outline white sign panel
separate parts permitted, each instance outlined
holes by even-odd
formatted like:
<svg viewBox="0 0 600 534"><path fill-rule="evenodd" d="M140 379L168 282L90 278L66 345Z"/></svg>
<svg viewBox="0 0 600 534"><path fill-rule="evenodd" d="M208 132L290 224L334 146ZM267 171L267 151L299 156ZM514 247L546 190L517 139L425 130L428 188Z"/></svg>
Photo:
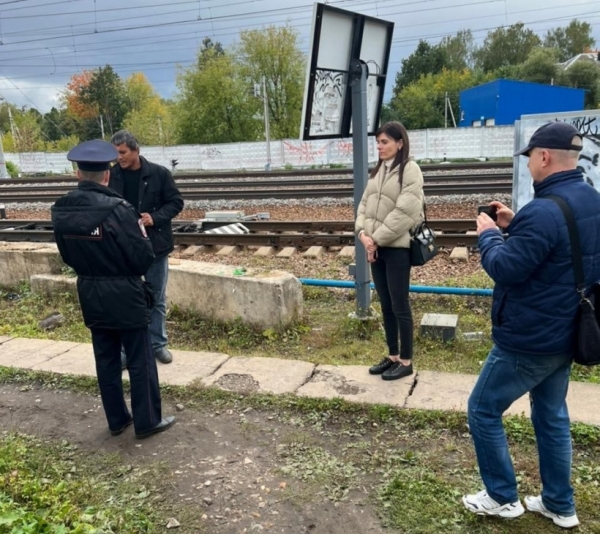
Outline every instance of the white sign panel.
<svg viewBox="0 0 600 534"><path fill-rule="evenodd" d="M576 127L583 137L583 150L579 153L578 168L582 171L587 182L594 186L596 190L600 191L600 111L585 111L551 114L529 115L522 116L521 120L515 123L515 151L526 146L533 133L541 126L547 123L556 121L569 123ZM527 166L528 158L524 156L515 157L513 171L513 210L518 211L534 197L533 182Z"/></svg>

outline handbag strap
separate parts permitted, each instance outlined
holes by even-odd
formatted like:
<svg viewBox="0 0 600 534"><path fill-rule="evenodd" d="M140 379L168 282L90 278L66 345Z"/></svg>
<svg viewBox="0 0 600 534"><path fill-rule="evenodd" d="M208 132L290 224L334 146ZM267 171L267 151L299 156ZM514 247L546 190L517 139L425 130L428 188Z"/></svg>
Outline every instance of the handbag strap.
<svg viewBox="0 0 600 534"><path fill-rule="evenodd" d="M558 206L564 215L567 225L569 235L576 283L578 291L583 299L583 293L585 289L585 281L580 240L577 225L574 218L572 210L566 201L561 197L554 195L543 197L554 201Z"/></svg>

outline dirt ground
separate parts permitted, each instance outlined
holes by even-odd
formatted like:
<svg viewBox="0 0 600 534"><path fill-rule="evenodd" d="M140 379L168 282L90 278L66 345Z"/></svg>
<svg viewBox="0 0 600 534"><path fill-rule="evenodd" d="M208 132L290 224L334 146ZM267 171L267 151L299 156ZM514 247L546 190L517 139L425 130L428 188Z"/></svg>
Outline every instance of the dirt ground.
<svg viewBox="0 0 600 534"><path fill-rule="evenodd" d="M178 412L173 405L163 404L163 415L177 414L178 423L168 431L145 440L135 440L131 426L119 437L110 437L98 396L77 395L73 392L25 388L13 385L2 385L0 389L0 427L4 431L16 431L46 439L65 440L90 453L118 453L124 463L143 466L149 462L163 462L167 464L170 477L164 497L167 503L182 503L186 505L185 517L176 517L182 526L168 532L191 533L232 534L259 532L274 532L290 534L344 534L353 533L370 534L394 531L382 527L364 491L356 490L350 492L346 500L334 503L319 496L314 487L282 474L277 470L281 458L277 447L299 429L281 422L277 415L248 408L239 414L229 410L202 413L184 407ZM165 528L170 517L164 517ZM336 437L322 438L334 441Z"/></svg>

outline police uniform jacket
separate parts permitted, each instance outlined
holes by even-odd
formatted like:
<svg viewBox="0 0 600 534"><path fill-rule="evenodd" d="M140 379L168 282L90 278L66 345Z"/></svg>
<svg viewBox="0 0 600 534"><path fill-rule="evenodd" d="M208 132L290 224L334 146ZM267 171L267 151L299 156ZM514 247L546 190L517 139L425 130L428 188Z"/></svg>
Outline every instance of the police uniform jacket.
<svg viewBox="0 0 600 534"><path fill-rule="evenodd" d="M506 230L509 237L506 242L498 229L487 229L479 235L479 245L482 266L495 283L492 308L492 336L495 343L504 350L539 355L565 354L574 348L575 320L580 297L577 293L567 223L558 205L547 197L551 195L562 197L572 210L579 232L586 286L600 280L600 194L584 181L582 174L578 169L556 173L533 185L535 197L517 213Z"/></svg>
<svg viewBox="0 0 600 534"><path fill-rule="evenodd" d="M150 162L140 155L141 167L139 198L138 206L134 207L141 213L149 213L153 219L154 225L145 227L153 246L155 257L159 258L167 255L174 250L174 243L170 221L182 211L184 203L181 194L177 188L169 170L162 166ZM111 169L109 187L123 196L124 186L123 170L118 163Z"/></svg>
<svg viewBox="0 0 600 534"><path fill-rule="evenodd" d="M65 263L73 268L78 275L77 288L85 324L89 328L120 329L138 329L148 325L150 318L151 292L142 278L154 261L154 255L150 241L135 209L113 191L106 187L90 181L80 181L77 188L58 200L52 208L52 222L58 248Z"/></svg>

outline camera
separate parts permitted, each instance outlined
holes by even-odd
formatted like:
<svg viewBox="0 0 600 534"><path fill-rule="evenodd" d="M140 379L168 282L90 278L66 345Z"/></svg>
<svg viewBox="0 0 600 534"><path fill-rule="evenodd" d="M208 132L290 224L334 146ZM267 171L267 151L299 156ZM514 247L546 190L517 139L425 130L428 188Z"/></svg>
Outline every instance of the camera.
<svg viewBox="0 0 600 534"><path fill-rule="evenodd" d="M477 214L483 213L487 214L494 222L497 222L497 210L496 206L484 205L486 206L479 206L477 210Z"/></svg>

